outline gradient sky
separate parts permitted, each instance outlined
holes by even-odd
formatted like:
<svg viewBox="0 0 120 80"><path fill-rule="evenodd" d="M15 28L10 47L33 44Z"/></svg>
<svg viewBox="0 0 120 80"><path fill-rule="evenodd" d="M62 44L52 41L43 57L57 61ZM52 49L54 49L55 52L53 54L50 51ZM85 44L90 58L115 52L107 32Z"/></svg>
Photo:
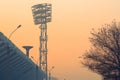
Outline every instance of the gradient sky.
<svg viewBox="0 0 120 80"><path fill-rule="evenodd" d="M2 32L8 37L13 30L20 24L23 26L12 35L11 40L24 52L26 51L21 47L24 45L31 45L35 47L30 51L30 56L34 56L35 60L37 61L39 57L39 39L40 33L39 26L34 24L32 15L31 6L42 3L50 3L53 5L52 12L52 22L48 24L48 60L49 70L53 65L56 68L52 71L52 75L60 80L66 79L67 80L101 80L100 76L92 72L86 68L81 65L78 57L84 54L85 50L87 50L90 48L90 44L88 39L91 35L90 36L90 32L93 28L97 29L100 28L103 24L107 24L111 23L115 18L117 20L115 21L120 21L120 0L0 0L0 31Z"/></svg>

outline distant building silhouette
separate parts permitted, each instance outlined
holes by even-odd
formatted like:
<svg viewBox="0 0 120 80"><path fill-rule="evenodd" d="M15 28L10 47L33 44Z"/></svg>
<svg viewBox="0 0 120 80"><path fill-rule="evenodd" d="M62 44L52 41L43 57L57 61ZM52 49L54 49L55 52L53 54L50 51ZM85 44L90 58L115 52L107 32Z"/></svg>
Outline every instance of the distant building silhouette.
<svg viewBox="0 0 120 80"><path fill-rule="evenodd" d="M0 80L43 80L43 77L45 77L45 75L43 71L36 65L20 50L6 37L0 32ZM36 68L37 66L37 70ZM37 74L37 78L36 76Z"/></svg>

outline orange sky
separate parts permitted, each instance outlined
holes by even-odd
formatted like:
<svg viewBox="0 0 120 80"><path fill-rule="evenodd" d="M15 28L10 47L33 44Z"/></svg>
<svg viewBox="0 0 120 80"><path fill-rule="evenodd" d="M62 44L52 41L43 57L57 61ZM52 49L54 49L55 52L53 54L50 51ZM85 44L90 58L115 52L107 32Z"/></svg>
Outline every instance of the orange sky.
<svg viewBox="0 0 120 80"><path fill-rule="evenodd" d="M13 30L20 24L23 26L12 35L11 40L24 52L26 51L21 47L24 45L31 45L35 47L30 51L32 57L33 55L36 60L40 57L38 56L39 52L39 39L40 33L39 26L34 24L32 15L31 6L42 3L50 3L53 5L52 12L52 22L48 24L48 62L49 68L54 65L55 69L52 71L52 75L62 80L66 77L66 80L101 80L101 77L93 73L89 70L85 68L81 65L79 60L78 57L83 54L86 50L88 50L90 46L89 42L88 37L90 37L90 32L92 28L96 28L94 29L100 28L102 24L108 23L108 24L112 22L113 18L120 22L120 4L120 0L11 0L1 0L0 3L0 31L1 31L8 37Z"/></svg>

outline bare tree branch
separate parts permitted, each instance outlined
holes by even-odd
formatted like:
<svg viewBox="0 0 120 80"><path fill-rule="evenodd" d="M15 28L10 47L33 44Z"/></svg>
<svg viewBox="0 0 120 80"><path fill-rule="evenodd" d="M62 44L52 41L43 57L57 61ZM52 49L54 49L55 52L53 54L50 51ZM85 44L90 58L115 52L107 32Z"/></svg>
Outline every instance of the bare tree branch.
<svg viewBox="0 0 120 80"><path fill-rule="evenodd" d="M97 32L93 29L92 33L91 31L92 37L90 38L90 42L91 42L93 47L88 51L87 50L83 56L83 60L82 64L92 71L101 75L105 78L110 78L112 80L120 80L120 25L118 24L114 21L111 25L103 25L105 26L97 31L99 32Z"/></svg>

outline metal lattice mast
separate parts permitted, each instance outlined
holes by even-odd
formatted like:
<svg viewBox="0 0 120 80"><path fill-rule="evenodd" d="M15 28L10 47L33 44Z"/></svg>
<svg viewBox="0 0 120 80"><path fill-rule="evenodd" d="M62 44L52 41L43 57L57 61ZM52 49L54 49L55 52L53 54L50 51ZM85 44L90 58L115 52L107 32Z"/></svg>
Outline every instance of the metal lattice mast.
<svg viewBox="0 0 120 80"><path fill-rule="evenodd" d="M40 35L41 35L40 38L40 49L39 47L40 53L40 59L39 63L40 61L39 65L40 67L46 74L45 80L47 80L48 76L48 72L47 68L48 70L47 65L47 52L48 54L47 43L48 38L47 35L47 23L50 22L51 22L51 10L52 12L51 8L51 4L45 3L44 4L40 4L32 6L32 10L35 24L38 25L36 24L41 24L40 27L41 32Z"/></svg>
<svg viewBox="0 0 120 80"><path fill-rule="evenodd" d="M47 74L47 53L48 53L47 49L48 51L47 46L47 24L41 24L40 28L41 30L40 43L40 50L39 48L40 52L40 66L43 71Z"/></svg>

